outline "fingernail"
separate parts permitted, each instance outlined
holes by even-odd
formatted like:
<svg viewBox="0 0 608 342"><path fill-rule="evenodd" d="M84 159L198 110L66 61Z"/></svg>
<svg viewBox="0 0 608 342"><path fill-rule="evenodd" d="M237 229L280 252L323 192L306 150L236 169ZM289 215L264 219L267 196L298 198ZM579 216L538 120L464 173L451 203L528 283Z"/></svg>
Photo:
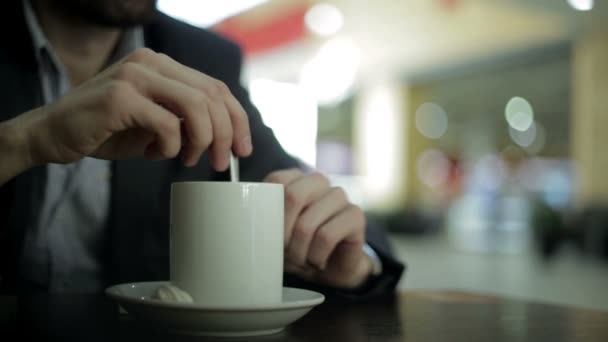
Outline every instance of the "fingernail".
<svg viewBox="0 0 608 342"><path fill-rule="evenodd" d="M190 164L187 166L192 167L193 167L197 165L200 160L200 156L196 156L198 157L193 157L191 160Z"/></svg>
<svg viewBox="0 0 608 342"><path fill-rule="evenodd" d="M241 151L247 155L248 155L252 152L253 146L252 148L251 138L250 136L246 136L241 140L240 149Z"/></svg>
<svg viewBox="0 0 608 342"><path fill-rule="evenodd" d="M193 157L194 158L187 158L184 154L181 159L182 159L183 164L187 167L192 167L196 164L198 160L197 159Z"/></svg>

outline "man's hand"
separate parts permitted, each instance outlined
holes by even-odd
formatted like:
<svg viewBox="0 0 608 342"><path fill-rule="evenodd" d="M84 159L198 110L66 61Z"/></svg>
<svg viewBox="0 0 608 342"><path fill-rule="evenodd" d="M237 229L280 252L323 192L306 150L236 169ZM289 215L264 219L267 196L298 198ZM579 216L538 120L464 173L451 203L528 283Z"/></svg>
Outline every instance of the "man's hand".
<svg viewBox="0 0 608 342"><path fill-rule="evenodd" d="M30 158L33 164L74 162L86 156L92 156L104 159L122 159L141 156L151 159L167 159L181 155L184 164L189 166L195 165L204 151L210 150L210 159L215 169L224 170L228 167L230 151L240 156L247 156L252 152L251 137L247 115L225 84L195 70L182 65L165 55L156 53L148 49L139 49L73 90L53 104L39 108L19 116L11 124L13 128L25 132Z"/></svg>
<svg viewBox="0 0 608 342"><path fill-rule="evenodd" d="M335 287L356 288L368 278L372 268L371 262L362 249L365 239L365 216L360 208L348 202L345 192L340 188L330 187L328 179L319 173L305 174L297 169L274 171L264 181L283 184L285 188L285 271L299 275L308 280Z"/></svg>

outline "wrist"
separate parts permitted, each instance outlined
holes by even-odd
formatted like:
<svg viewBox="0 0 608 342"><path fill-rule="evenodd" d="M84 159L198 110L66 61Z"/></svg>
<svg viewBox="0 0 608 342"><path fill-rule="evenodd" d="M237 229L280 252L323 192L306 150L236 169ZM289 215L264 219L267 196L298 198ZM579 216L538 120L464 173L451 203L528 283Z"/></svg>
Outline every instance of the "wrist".
<svg viewBox="0 0 608 342"><path fill-rule="evenodd" d="M2 156L2 162L3 166L0 171L2 183L11 178L36 165L30 146L30 140L27 126L20 116L7 121L0 123L0 149Z"/></svg>
<svg viewBox="0 0 608 342"><path fill-rule="evenodd" d="M50 162L50 160L44 158L43 150L48 147L50 142L48 133L45 127L46 122L41 121L44 116L41 112L42 108L37 108L16 117L8 122L12 127L13 133L19 136L15 138L18 143L18 147L16 147L20 152L21 158L26 168L29 168Z"/></svg>

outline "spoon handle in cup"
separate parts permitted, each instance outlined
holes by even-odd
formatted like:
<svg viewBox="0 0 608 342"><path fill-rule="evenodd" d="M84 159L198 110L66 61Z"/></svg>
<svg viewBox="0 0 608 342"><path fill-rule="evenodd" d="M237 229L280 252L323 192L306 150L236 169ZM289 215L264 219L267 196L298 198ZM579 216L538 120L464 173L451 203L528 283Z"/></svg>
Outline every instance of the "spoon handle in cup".
<svg viewBox="0 0 608 342"><path fill-rule="evenodd" d="M238 158L234 156L235 155L231 153L230 158L230 178L231 182L238 182L239 180L239 162Z"/></svg>

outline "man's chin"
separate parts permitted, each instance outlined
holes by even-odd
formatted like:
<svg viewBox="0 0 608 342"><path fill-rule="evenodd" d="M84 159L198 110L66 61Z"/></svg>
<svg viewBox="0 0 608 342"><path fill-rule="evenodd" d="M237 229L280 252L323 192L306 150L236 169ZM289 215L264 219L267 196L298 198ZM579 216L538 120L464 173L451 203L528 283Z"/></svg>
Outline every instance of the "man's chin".
<svg viewBox="0 0 608 342"><path fill-rule="evenodd" d="M62 15L68 16L75 20L88 22L95 25L107 27L116 27L125 28L144 24L153 19L156 13L156 4L157 0L48 0L53 9Z"/></svg>

